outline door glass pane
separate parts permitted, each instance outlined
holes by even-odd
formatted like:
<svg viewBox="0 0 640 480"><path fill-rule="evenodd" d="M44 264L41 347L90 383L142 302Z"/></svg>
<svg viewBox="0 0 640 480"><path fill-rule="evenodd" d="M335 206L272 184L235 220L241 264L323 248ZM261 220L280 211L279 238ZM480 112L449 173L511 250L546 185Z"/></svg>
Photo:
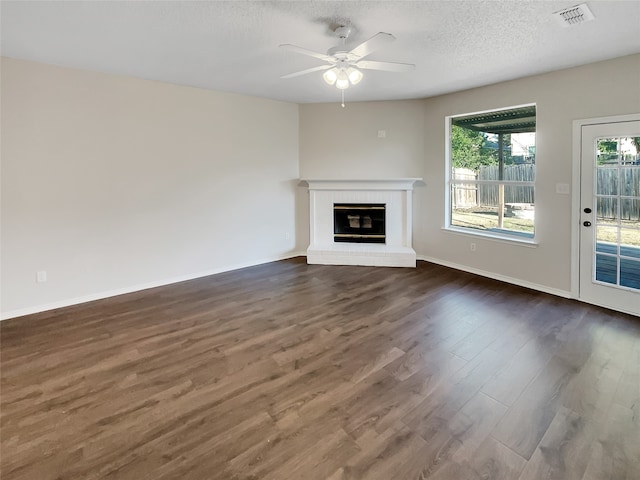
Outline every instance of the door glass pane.
<svg viewBox="0 0 640 480"><path fill-rule="evenodd" d="M617 167L605 166L598 166L596 170L596 195L618 195L618 178L619 170Z"/></svg>
<svg viewBox="0 0 640 480"><path fill-rule="evenodd" d="M615 256L596 254L596 272L595 279L598 281L613 284L617 284L617 271L618 267L617 262L618 258Z"/></svg>
<svg viewBox="0 0 640 480"><path fill-rule="evenodd" d="M624 198L620 200L620 217L622 226L625 227L640 228L640 198Z"/></svg>
<svg viewBox="0 0 640 480"><path fill-rule="evenodd" d="M618 225L618 197L597 197L597 205L596 220L599 225L605 224Z"/></svg>
<svg viewBox="0 0 640 480"><path fill-rule="evenodd" d="M624 196L633 196L640 197L640 165L636 166L620 166L620 194Z"/></svg>
<svg viewBox="0 0 640 480"><path fill-rule="evenodd" d="M620 231L620 254L626 256L640 258L640 230L623 228Z"/></svg>
<svg viewBox="0 0 640 480"><path fill-rule="evenodd" d="M604 253L612 254L617 255L618 235L618 227L601 226L597 226L596 245L596 251Z"/></svg>
<svg viewBox="0 0 640 480"><path fill-rule="evenodd" d="M620 258L620 285L629 288L640 289L640 260L634 260L626 258Z"/></svg>
<svg viewBox="0 0 640 480"><path fill-rule="evenodd" d="M618 165L619 162L620 138L603 138L596 141L597 156L597 166L606 165Z"/></svg>
<svg viewBox="0 0 640 480"><path fill-rule="evenodd" d="M597 281L629 288L640 289L640 138L619 137L599 139L596 143L596 212L595 280Z"/></svg>

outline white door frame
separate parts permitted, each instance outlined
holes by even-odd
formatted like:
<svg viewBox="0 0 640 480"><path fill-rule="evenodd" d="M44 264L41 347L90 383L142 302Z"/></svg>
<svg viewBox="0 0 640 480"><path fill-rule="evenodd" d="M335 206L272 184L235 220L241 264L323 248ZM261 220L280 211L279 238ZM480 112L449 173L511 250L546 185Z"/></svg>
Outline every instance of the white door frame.
<svg viewBox="0 0 640 480"><path fill-rule="evenodd" d="M572 188L572 208L571 219L572 223L571 234L571 294L572 298L579 299L579 286L580 282L579 273L580 249L580 237L581 201L580 197L581 191L581 159L582 155L581 148L582 127L589 125L606 124L633 121L640 121L640 113L633 114L573 120L573 155Z"/></svg>

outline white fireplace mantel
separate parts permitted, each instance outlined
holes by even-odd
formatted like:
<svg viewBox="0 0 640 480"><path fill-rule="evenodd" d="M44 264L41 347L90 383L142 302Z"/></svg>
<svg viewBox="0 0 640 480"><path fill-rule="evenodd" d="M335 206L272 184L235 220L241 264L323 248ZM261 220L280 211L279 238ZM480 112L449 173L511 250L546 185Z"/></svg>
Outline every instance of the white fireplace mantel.
<svg viewBox="0 0 640 480"><path fill-rule="evenodd" d="M307 250L307 262L311 264L387 266L396 267L416 267L416 254L412 247L412 192L414 185L421 178L398 178L396 179L301 179L309 184L310 216L310 244ZM352 243L334 242L334 231L333 208L334 203L384 203L386 207L386 244Z"/></svg>
<svg viewBox="0 0 640 480"><path fill-rule="evenodd" d="M412 190L415 182L423 180L420 178L400 178L398 179L360 179L356 180L330 179L301 179L309 184L309 190Z"/></svg>

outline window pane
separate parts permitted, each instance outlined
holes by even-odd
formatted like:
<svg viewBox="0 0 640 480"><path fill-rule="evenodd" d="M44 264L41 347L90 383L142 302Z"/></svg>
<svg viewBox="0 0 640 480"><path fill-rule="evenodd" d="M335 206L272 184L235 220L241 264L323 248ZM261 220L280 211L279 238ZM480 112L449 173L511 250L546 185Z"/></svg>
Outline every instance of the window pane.
<svg viewBox="0 0 640 480"><path fill-rule="evenodd" d="M536 106L532 105L510 109L459 116L451 119L451 155L449 167L451 172L451 199L450 224L454 226L487 231L498 234L533 237L535 210L534 188L531 184L535 181ZM511 182L523 182L519 186Z"/></svg>
<svg viewBox="0 0 640 480"><path fill-rule="evenodd" d="M534 190L532 186L526 186L506 185L504 188L505 210L504 228L513 231L525 233L533 237L534 229L535 210L534 197Z"/></svg>
<svg viewBox="0 0 640 480"><path fill-rule="evenodd" d="M452 209L452 220L451 225L459 227L472 228L477 230L492 231L496 232L498 227L498 222L497 207L469 207L467 208L461 207Z"/></svg>
<svg viewBox="0 0 640 480"><path fill-rule="evenodd" d="M452 208L451 225L459 227L471 228L499 234L503 233L531 238L534 233L535 204L526 202L504 202L502 219L500 219L498 204L502 187L504 199L515 200L531 199L533 195L533 187L527 186L475 184L452 184L451 199Z"/></svg>
<svg viewBox="0 0 640 480"><path fill-rule="evenodd" d="M498 222L497 207L484 206L479 204L477 200L481 186L484 193L488 186L484 185L453 184L451 191L451 203L452 207L451 222L451 226L470 228L481 230L491 230L498 228ZM493 188L497 193L498 187L494 185Z"/></svg>

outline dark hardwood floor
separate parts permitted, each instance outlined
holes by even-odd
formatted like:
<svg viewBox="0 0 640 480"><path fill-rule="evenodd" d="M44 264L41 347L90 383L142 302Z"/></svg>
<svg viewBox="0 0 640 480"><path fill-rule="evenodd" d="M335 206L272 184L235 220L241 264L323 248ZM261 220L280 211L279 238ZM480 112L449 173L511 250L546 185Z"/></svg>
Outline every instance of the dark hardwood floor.
<svg viewBox="0 0 640 480"><path fill-rule="evenodd" d="M254 480L352 479L637 480L640 476L640 319L423 262L415 269L402 269L306 265L304 259L292 259L12 320L1 322L1 480L107 479Z"/></svg>

